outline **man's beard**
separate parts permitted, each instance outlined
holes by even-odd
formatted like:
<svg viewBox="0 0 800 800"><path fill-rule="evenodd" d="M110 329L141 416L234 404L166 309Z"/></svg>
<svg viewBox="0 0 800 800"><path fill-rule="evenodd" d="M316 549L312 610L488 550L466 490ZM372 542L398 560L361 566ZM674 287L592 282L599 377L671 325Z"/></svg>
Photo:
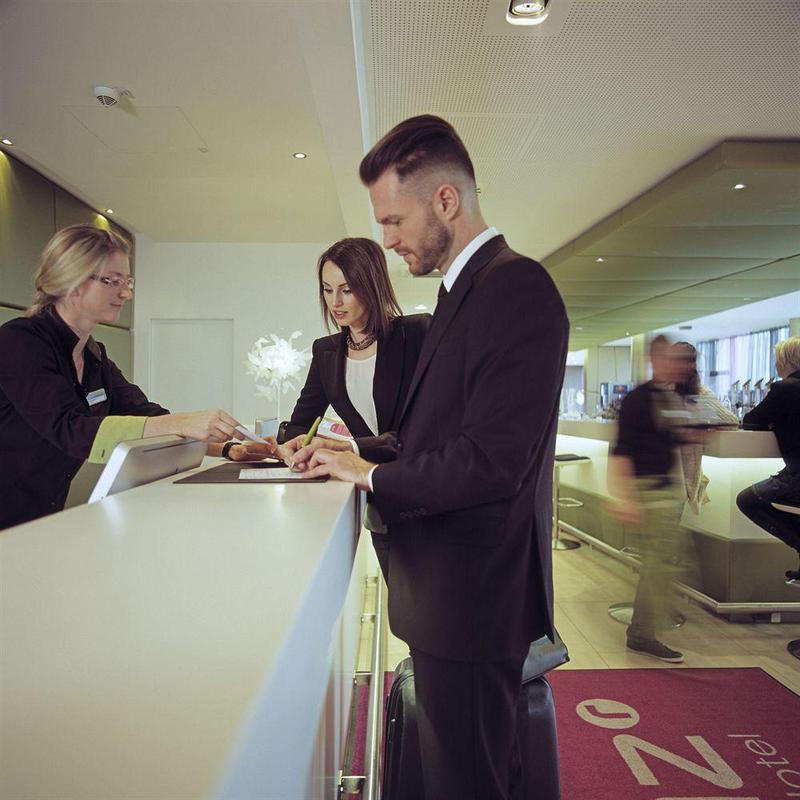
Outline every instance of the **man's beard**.
<svg viewBox="0 0 800 800"><path fill-rule="evenodd" d="M435 216L433 212L429 212L428 221L428 226L423 239L418 249L418 264L415 273L419 275L425 275L440 267L450 249L454 237L448 230Z"/></svg>

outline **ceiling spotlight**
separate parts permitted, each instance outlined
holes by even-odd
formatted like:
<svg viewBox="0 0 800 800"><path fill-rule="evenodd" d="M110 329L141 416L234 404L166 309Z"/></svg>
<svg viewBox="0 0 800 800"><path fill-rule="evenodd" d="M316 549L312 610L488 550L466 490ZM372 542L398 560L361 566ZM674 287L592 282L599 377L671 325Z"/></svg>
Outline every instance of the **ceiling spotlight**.
<svg viewBox="0 0 800 800"><path fill-rule="evenodd" d="M509 24L516 25L538 25L545 21L548 15L549 11L550 0L511 0L506 15L506 20Z"/></svg>
<svg viewBox="0 0 800 800"><path fill-rule="evenodd" d="M581 326L576 326L576 330L579 331L583 331L584 328Z"/></svg>
<svg viewBox="0 0 800 800"><path fill-rule="evenodd" d="M625 336L629 336L631 335L630 331L626 331L625 334Z"/></svg>
<svg viewBox="0 0 800 800"><path fill-rule="evenodd" d="M13 142L9 139L4 137L1 141L3 145L9 146L13 146Z"/></svg>
<svg viewBox="0 0 800 800"><path fill-rule="evenodd" d="M604 258L603 257L599 257L595 259L597 263L602 263L604 262Z"/></svg>
<svg viewBox="0 0 800 800"><path fill-rule="evenodd" d="M300 160L307 158L307 154L302 152L296 152L292 154L293 158Z"/></svg>
<svg viewBox="0 0 800 800"><path fill-rule="evenodd" d="M428 307L426 305L420 304L414 307L416 311L426 311Z"/></svg>
<svg viewBox="0 0 800 800"><path fill-rule="evenodd" d="M742 190L748 188L746 184L740 183L738 183L733 186L734 191L735 190Z"/></svg>
<svg viewBox="0 0 800 800"><path fill-rule="evenodd" d="M113 209L109 208L106 208L105 211L106 214L112 214L114 213Z"/></svg>

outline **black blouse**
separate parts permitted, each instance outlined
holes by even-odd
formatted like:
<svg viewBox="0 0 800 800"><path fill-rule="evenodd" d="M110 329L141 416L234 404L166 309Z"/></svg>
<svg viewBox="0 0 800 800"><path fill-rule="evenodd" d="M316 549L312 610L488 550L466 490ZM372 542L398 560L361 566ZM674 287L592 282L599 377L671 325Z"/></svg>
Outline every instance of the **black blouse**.
<svg viewBox="0 0 800 800"><path fill-rule="evenodd" d="M0 530L63 509L71 481L88 456L102 419L110 415L155 416L170 412L149 400L140 389L126 380L116 365L107 357L104 346L90 338L84 350L84 371L82 383L78 381L72 353L79 339L51 306L31 318L17 318L0 327Z"/></svg>
<svg viewBox="0 0 800 800"><path fill-rule="evenodd" d="M800 369L784 379L773 384L764 400L743 417L743 427L750 429L768 429L774 431L782 456L789 467L800 472Z"/></svg>

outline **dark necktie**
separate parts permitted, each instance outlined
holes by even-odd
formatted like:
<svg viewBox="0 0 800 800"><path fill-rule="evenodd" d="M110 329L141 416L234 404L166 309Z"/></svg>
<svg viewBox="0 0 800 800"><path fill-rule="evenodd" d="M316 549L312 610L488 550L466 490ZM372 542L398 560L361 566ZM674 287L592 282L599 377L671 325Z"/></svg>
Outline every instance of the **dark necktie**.
<svg viewBox="0 0 800 800"><path fill-rule="evenodd" d="M448 291L442 281L439 288L437 298L437 303L436 307L434 311L434 318L441 307L446 300L448 295Z"/></svg>

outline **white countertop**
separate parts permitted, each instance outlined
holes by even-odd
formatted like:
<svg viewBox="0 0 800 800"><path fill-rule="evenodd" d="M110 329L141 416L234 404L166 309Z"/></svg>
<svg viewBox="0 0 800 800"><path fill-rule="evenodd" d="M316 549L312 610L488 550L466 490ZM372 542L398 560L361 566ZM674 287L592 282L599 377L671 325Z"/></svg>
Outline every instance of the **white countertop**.
<svg viewBox="0 0 800 800"><path fill-rule="evenodd" d="M708 431L704 452L708 456L720 458L780 458L780 452L774 434L768 431L723 430L721 431ZM595 420L576 420L560 419L558 426L558 434L600 441L611 442L615 441L617 425L615 421Z"/></svg>
<svg viewBox="0 0 800 800"><path fill-rule="evenodd" d="M350 483L273 485L173 484L173 477L0 533L0 641L0 707L2 711L0 766L4 798L184 798L213 796L228 767L227 786L235 785L230 768L248 770L254 726L274 737L269 753L259 753L264 765L285 763L298 746L289 728L302 728L304 699L324 690L330 644L326 637L339 615L354 552L356 496ZM287 726L287 714L295 711L294 726Z"/></svg>

